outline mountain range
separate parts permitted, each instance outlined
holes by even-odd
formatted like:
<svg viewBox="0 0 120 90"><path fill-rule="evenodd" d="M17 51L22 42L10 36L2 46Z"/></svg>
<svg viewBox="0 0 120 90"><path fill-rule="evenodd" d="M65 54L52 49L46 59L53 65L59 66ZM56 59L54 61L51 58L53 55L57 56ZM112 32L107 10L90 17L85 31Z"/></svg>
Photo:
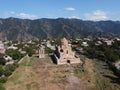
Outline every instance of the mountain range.
<svg viewBox="0 0 120 90"><path fill-rule="evenodd" d="M2 17L0 20L0 39L3 40L23 40L40 39L44 39L51 38L51 39L55 38L57 39L62 37L75 38L92 37L107 37L120 36L120 21L91 21L76 19L71 19L63 18L51 19L45 18L33 20L26 19L22 19L10 17L10 18L3 19Z"/></svg>

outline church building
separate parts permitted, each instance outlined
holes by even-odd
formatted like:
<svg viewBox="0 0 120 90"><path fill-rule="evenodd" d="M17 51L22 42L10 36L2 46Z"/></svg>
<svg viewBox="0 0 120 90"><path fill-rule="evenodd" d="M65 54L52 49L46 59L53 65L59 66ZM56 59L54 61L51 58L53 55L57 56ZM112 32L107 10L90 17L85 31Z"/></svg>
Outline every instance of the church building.
<svg viewBox="0 0 120 90"><path fill-rule="evenodd" d="M82 60L81 62L80 58L75 57L75 53L72 51L71 47L68 43L67 39L66 38L62 38L61 41L61 45L56 47L56 49L53 55L54 55L55 60L57 64L65 64L70 63L68 64L77 63L82 63Z"/></svg>

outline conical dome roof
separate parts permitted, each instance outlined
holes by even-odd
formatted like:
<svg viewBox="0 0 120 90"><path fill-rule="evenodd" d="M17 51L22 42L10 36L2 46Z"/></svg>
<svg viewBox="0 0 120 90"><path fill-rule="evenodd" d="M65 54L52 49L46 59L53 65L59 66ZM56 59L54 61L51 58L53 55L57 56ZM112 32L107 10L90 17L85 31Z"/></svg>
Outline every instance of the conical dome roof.
<svg viewBox="0 0 120 90"><path fill-rule="evenodd" d="M64 45L68 44L68 42L66 38L65 37L61 39L61 44Z"/></svg>

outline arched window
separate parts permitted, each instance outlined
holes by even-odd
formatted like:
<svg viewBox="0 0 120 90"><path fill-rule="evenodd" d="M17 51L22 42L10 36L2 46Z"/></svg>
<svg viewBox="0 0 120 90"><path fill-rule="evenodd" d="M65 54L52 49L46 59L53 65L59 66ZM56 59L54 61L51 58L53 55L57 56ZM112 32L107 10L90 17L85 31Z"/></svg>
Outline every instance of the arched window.
<svg viewBox="0 0 120 90"><path fill-rule="evenodd" d="M60 52L63 52L63 49L60 49Z"/></svg>
<svg viewBox="0 0 120 90"><path fill-rule="evenodd" d="M66 54L68 54L68 50L67 49Z"/></svg>
<svg viewBox="0 0 120 90"><path fill-rule="evenodd" d="M66 60L68 61L66 62L70 64L70 60Z"/></svg>

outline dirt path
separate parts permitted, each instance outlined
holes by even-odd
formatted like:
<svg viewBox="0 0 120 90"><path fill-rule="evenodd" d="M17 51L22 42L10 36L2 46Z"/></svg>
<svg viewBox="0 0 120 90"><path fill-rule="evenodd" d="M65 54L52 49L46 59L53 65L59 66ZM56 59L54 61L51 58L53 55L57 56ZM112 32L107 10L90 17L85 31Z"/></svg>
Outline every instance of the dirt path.
<svg viewBox="0 0 120 90"><path fill-rule="evenodd" d="M85 70L86 70L85 74L81 79L81 86L82 90L97 90L95 86L95 73L93 71L94 68L93 63L91 59L86 59L85 64Z"/></svg>

